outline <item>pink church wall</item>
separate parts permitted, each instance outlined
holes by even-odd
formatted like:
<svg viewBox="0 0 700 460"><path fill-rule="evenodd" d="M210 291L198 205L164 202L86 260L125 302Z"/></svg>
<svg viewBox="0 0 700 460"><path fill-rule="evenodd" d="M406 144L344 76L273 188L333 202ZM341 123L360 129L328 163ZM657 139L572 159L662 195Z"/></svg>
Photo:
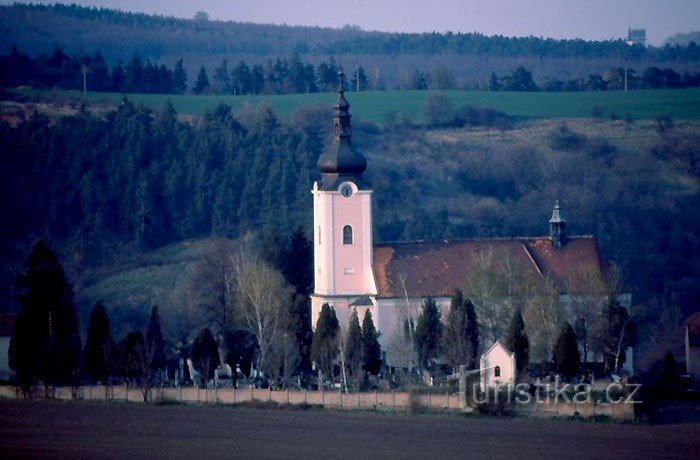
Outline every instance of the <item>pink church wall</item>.
<svg viewBox="0 0 700 460"><path fill-rule="evenodd" d="M333 274L334 278L335 294L348 294L367 293L367 287L366 279L368 274L365 260L366 228L368 224L365 219L362 200L364 196L355 192L351 197L346 198L339 194L332 197L334 204L334 251L335 257ZM353 230L353 244L343 244L343 228L349 224Z"/></svg>

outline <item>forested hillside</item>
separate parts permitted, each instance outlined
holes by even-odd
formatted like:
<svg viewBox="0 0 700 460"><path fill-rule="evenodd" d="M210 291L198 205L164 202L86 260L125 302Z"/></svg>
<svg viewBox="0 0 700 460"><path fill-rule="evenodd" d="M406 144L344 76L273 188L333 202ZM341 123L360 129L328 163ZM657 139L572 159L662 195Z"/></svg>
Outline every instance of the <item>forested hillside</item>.
<svg viewBox="0 0 700 460"><path fill-rule="evenodd" d="M266 64L279 58L300 59L316 66L332 57L348 71L361 66L365 70L369 88L409 88L416 76L447 82L454 88L487 88L491 71L503 76L521 64L532 72L539 85L552 80L568 80L585 78L590 74L600 74L611 68L628 67L640 74L649 67L672 68L678 73L697 72L700 49L696 44L667 46L662 48L628 46L622 39L610 41L558 40L533 37L513 38L497 36L489 37L476 33L412 34L368 32L350 26L339 30L314 27L296 27L152 16L76 6L13 5L0 7L0 52L7 53L15 44L20 52L35 56L41 53L49 55L58 44L66 53L92 55L98 50L110 64L129 61L136 52L142 59L172 67L181 57L192 83L202 64L212 73L226 59L232 68L242 60L250 67Z"/></svg>

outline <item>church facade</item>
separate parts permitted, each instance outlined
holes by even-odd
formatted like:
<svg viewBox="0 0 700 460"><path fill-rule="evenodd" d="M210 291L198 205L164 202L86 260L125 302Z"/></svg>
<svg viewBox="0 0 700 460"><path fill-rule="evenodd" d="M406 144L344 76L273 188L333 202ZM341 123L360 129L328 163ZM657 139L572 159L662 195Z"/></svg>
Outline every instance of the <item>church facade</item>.
<svg viewBox="0 0 700 460"><path fill-rule="evenodd" d="M600 255L596 241L591 235L569 236L566 231L566 222L557 201L549 221L550 231L548 236L475 239L447 241L421 241L374 244L372 232L372 188L362 177L368 162L352 145L349 105L341 84L333 111L333 142L317 161L322 180L313 184L314 240L314 290L311 296L312 312L312 327L316 324L322 305L326 303L333 307L342 329L347 328L351 312L356 309L360 318L370 309L384 351L392 338L401 331L407 318L418 318L425 297L432 296L445 317L454 289L463 286L482 255L487 254L495 261L511 260L531 272L532 279L554 284L564 299L577 294L577 286L571 282L577 272L585 268L604 277L606 267Z"/></svg>

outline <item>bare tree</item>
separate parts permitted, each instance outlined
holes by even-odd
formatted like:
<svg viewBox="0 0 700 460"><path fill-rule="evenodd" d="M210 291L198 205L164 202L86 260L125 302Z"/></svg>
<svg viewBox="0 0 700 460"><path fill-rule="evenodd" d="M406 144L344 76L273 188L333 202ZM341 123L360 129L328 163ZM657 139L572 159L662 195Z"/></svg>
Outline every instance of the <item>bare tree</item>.
<svg viewBox="0 0 700 460"><path fill-rule="evenodd" d="M483 251L475 254L474 263L468 277L464 293L467 298L471 299L475 306L481 329L480 338L495 341L504 336L505 328L510 320L505 316L501 315L498 290L498 273L494 266L492 251Z"/></svg>
<svg viewBox="0 0 700 460"><path fill-rule="evenodd" d="M589 353L591 349L591 331L597 327L600 310L608 295L610 288L600 274L600 270L593 266L584 266L577 270L566 280L567 286L566 292L570 293L567 299L568 314L574 326L577 340L580 347L582 362L587 362ZM615 286L619 283L614 281ZM604 350L593 350L600 352Z"/></svg>
<svg viewBox="0 0 700 460"><path fill-rule="evenodd" d="M233 273L235 278L240 316L244 326L255 336L258 343L259 351L257 362L258 371L268 371L268 353L279 329L283 308L292 292L279 272L258 256L241 249L232 258Z"/></svg>
<svg viewBox="0 0 700 460"><path fill-rule="evenodd" d="M222 343L224 331L232 319L232 311L234 306L236 285L234 268L232 262L232 258L236 251L233 243L229 239L221 238L214 241L210 250L196 266L192 282L199 296L199 303L205 310L210 321L214 324L219 343Z"/></svg>
<svg viewBox="0 0 700 460"><path fill-rule="evenodd" d="M550 280L545 279L543 284L539 285L533 292L524 308L523 313L526 328L529 332L531 360L545 362L550 360L558 335L560 324L563 318L563 311L558 291Z"/></svg>
<svg viewBox="0 0 700 460"><path fill-rule="evenodd" d="M268 364L272 378L284 388L289 387L290 378L294 375L301 362L301 356L299 352L294 333L285 326L280 329L273 339L268 356Z"/></svg>
<svg viewBox="0 0 700 460"><path fill-rule="evenodd" d="M392 340L396 342L395 344L398 348L395 353L391 353L396 360L391 362L405 362L405 367L411 371L417 365L418 357L415 348L415 321L413 313L413 307L410 301L407 290L406 283L407 278L405 274L399 274L399 277L404 295L403 308L403 313L400 318L401 322L398 333ZM399 360L399 354L402 358Z"/></svg>

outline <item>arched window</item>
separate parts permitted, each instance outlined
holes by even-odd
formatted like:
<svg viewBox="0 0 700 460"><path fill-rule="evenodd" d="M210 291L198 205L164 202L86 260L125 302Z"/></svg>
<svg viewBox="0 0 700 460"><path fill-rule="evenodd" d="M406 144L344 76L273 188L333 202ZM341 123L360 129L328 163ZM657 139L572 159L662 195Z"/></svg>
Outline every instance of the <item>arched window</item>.
<svg viewBox="0 0 700 460"><path fill-rule="evenodd" d="M351 225L347 225L343 227L343 244L345 245L349 245L353 244L353 231Z"/></svg>
<svg viewBox="0 0 700 460"><path fill-rule="evenodd" d="M500 366L496 366L494 369L494 377L500 377L501 375L501 371Z"/></svg>

